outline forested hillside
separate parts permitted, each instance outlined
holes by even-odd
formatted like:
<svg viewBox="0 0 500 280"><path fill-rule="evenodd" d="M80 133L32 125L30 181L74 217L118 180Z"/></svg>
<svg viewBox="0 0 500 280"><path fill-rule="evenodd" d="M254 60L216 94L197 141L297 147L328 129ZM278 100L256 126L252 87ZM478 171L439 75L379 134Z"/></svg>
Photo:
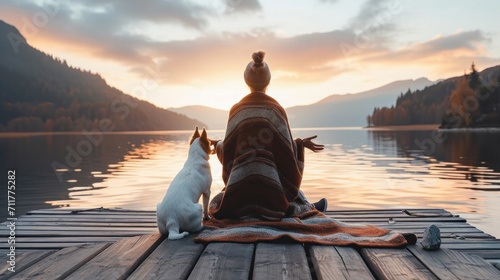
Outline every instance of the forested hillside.
<svg viewBox="0 0 500 280"><path fill-rule="evenodd" d="M456 77L445 80L421 90L403 92L397 99L396 106L379 108L375 108L372 114L367 117L368 126L412 125L417 124L441 124L443 128L460 127L493 126L500 126L500 66L489 68L481 72L477 71L474 64L471 65L470 72L461 77Z"/></svg>
<svg viewBox="0 0 500 280"><path fill-rule="evenodd" d="M104 122L114 131L139 130L158 130L191 129L196 125L203 126L201 122L194 120L173 112L159 108L149 103L127 95L115 88L109 86L104 79L97 74L68 66L66 62L39 51L28 45L25 39L16 28L0 20L0 131L78 131L96 129Z"/></svg>

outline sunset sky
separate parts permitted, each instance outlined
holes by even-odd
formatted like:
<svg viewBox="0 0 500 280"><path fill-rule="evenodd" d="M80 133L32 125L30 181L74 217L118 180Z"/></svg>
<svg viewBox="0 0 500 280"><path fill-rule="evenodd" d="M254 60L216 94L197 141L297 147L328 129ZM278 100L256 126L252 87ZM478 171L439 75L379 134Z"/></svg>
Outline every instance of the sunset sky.
<svg viewBox="0 0 500 280"><path fill-rule="evenodd" d="M97 72L111 85L125 92L165 108L189 105L205 105L226 110L248 92L243 79L243 71L254 50L265 50L272 75L271 85L268 92L285 107L313 103L331 94L354 93L374 88L396 80L426 77L432 80L461 75L474 60L479 70L500 64L500 35L498 14L500 10L500 1L468 1L336 0L269 1L257 0L152 0L148 1L126 0L1 0L0 5L0 19L16 26L32 46L67 61L70 65Z"/></svg>

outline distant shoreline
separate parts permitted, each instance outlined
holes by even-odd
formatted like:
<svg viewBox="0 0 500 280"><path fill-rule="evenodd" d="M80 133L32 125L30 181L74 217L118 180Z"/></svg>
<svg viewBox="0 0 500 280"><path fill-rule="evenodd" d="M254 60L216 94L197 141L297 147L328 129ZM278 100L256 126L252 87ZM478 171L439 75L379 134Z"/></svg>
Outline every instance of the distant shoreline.
<svg viewBox="0 0 500 280"><path fill-rule="evenodd" d="M500 126L484 126L464 127L460 127L444 128L440 127L440 124L428 124L426 125L403 125L387 126L383 126L363 127L363 129L377 131L396 131L396 130L400 131L421 130L437 130L450 132L471 131L500 131Z"/></svg>
<svg viewBox="0 0 500 280"><path fill-rule="evenodd" d="M419 124L421 125L403 125L385 126L381 126L363 127L364 129L369 130L377 130L375 131L384 130L435 130L439 129L439 124L429 124L423 125Z"/></svg>
<svg viewBox="0 0 500 280"><path fill-rule="evenodd" d="M32 137L37 136L70 135L81 135L86 136L82 131L62 131L52 132L48 131L46 132L0 132L0 138L5 137ZM155 131L111 131L107 132L97 131L89 131L89 134L117 135L124 134L128 134L132 135L137 134L148 134L157 135L164 134L187 133L192 133L192 130L157 130Z"/></svg>

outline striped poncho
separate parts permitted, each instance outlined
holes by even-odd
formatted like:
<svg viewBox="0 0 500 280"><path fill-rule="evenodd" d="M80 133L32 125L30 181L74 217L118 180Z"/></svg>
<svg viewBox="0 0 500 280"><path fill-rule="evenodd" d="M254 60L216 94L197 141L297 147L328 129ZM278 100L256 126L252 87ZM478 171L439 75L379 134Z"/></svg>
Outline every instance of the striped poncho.
<svg viewBox="0 0 500 280"><path fill-rule="evenodd" d="M249 243L265 241L285 240L306 243L379 247L400 247L408 244L407 239L400 233L367 225L349 225L330 218L315 209L298 194L304 165L304 146L301 139L293 140L285 111L274 99L262 93L251 93L245 97L230 110L225 139L217 144L217 154L223 166L223 179L226 186L224 190L213 198L209 206L209 211L212 217L209 221L204 221L204 228L195 239L198 242L244 242ZM416 237L410 233L411 243L415 244Z"/></svg>
<svg viewBox="0 0 500 280"><path fill-rule="evenodd" d="M223 166L223 179L226 186L219 203L210 209L212 216L219 219L226 218L237 218L249 216L272 220L282 219L289 209L290 202L296 201L298 194L304 166L304 148L300 139L293 140L285 111L278 102L264 93L255 92L246 96L230 110L224 142L217 144L217 154Z"/></svg>

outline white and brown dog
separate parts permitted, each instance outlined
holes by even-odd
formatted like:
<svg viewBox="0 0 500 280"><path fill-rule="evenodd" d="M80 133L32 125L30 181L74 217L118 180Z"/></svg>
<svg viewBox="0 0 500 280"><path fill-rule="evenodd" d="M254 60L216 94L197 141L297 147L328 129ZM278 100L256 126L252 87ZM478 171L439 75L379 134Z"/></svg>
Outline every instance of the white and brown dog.
<svg viewBox="0 0 500 280"><path fill-rule="evenodd" d="M208 205L212 180L210 165L208 161L210 152L210 141L207 136L207 132L204 128L201 134L201 137L197 126L190 142L190 146L187 160L180 171L175 177L170 185L162 202L157 205L157 222L160 233L164 234L168 234L168 239L173 240L182 238L193 232L199 232L202 228L202 212L204 219L208 219ZM198 202L202 194L203 196L203 208Z"/></svg>

